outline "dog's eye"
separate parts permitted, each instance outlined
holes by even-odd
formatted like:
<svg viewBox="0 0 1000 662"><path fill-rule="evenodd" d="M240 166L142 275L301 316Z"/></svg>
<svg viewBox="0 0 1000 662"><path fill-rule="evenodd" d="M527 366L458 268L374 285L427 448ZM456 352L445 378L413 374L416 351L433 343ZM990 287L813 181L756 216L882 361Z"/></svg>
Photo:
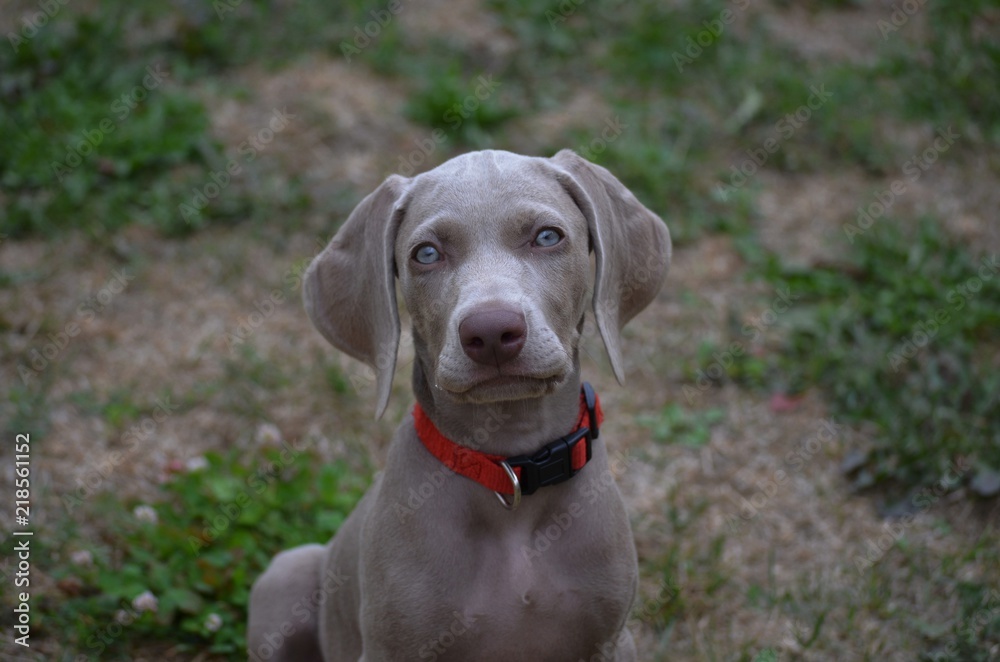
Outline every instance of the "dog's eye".
<svg viewBox="0 0 1000 662"><path fill-rule="evenodd" d="M431 264L441 260L441 256L438 250L431 244L422 244L413 251L413 259L422 264Z"/></svg>
<svg viewBox="0 0 1000 662"><path fill-rule="evenodd" d="M552 247L559 243L563 239L563 234L558 230L554 228L545 228L540 230L536 236L534 242L535 245L541 247Z"/></svg>

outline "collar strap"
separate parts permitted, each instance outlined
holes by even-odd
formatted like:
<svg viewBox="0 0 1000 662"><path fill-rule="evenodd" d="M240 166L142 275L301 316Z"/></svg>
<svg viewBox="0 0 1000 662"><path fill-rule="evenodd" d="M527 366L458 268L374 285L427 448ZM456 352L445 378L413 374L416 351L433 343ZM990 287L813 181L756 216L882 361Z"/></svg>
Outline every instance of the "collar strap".
<svg viewBox="0 0 1000 662"><path fill-rule="evenodd" d="M418 437L428 451L452 471L477 482L489 489L501 494L512 495L514 491L511 480L500 463L505 461L517 477L522 495L532 494L540 487L557 484L566 481L582 469L592 457L592 441L598 437L603 416L597 396L590 384L585 382L581 387L580 412L574 431L544 446L534 454L508 457L480 452L453 442L442 435L418 403L413 408L414 423Z"/></svg>

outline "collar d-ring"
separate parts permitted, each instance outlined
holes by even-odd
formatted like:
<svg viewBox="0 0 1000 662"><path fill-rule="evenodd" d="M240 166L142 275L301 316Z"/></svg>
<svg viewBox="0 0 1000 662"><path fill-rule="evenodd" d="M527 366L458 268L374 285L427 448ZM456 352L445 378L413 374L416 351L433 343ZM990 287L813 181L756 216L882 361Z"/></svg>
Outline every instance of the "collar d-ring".
<svg viewBox="0 0 1000 662"><path fill-rule="evenodd" d="M504 496L498 492L494 492L501 504L508 510L512 511L517 509L521 500L521 488L519 479L509 464L505 461L500 461L499 465L506 473L511 482L513 489L513 495L512 499L509 503Z"/></svg>

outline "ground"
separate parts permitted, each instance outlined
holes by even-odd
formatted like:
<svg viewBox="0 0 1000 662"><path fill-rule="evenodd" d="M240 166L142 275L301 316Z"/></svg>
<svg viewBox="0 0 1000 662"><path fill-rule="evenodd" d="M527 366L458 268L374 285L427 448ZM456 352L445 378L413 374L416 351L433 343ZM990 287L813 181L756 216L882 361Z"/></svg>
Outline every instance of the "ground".
<svg viewBox="0 0 1000 662"><path fill-rule="evenodd" d="M49 337L76 323L79 329L36 376L46 383L44 437L32 440L34 523L43 534L65 517L65 495L88 481L125 502L154 502L164 478L208 452L240 448L251 458L278 439L305 439L323 462L343 461L363 472L381 466L392 430L410 406L408 347L403 346L388 411L375 422L373 392L363 366L331 349L311 326L301 305L297 274L332 234L346 211L399 165L432 130L406 113L412 85L331 53L311 52L275 70L254 64L231 71L225 87L211 79L190 89L210 111L211 136L231 149L268 122L277 109L293 118L260 155L262 172L294 174L314 202L299 219L278 217L249 226L212 226L180 239L134 224L99 246L81 232L0 242L2 270L19 278L0 287L4 382L21 381L17 367ZM699 353L706 341L729 342L728 326L763 315L781 293L749 274L748 257L729 233L705 232L677 244L664 290L625 332L626 384L618 386L591 326L584 341L583 372L599 391L607 418L601 435L628 463L618 482L632 520L642 573L640 600L631 623L643 660L909 660L947 643L945 633L960 619L960 586L973 583L1000 591L1000 568L985 550L1000 547L1000 502L973 499L964 488L942 495L904 524L885 517L883 494L854 490L842 466L850 451L864 446L871 429L837 419L823 390L750 389L732 382L700 382L691 370L713 362ZM859 205L900 176L897 165L926 146L935 126L913 121L895 129L898 153L883 172L851 165L801 172L771 168L754 177L757 214L753 232L762 247L798 265L836 264L854 249L843 233ZM905 219L934 214L978 255L1000 252L1000 173L995 152L968 147L899 197L897 213ZM826 8L819 12L776 3L757 9L774 36L808 57L853 62L876 57L874 23L892 6ZM413 37L447 33L480 47L483 61L510 59L517 43L493 13L476 2L429 3L424 11L401 13L402 30ZM523 151L599 130L610 101L584 84L561 104L515 120L509 144ZM121 422L107 413L116 398L137 409L133 419L166 410L139 444L128 443ZM133 659L211 660L207 653L138 643ZM72 659L79 650L49 630L31 648L50 659ZM53 554L49 563L65 568L101 526L95 521ZM39 595L60 596L56 568L37 564L33 571ZM112 293L93 316L79 306L104 288ZM0 648L9 659L37 659L5 640ZM0 484L5 495L12 491L13 467L5 458ZM765 355L774 345L744 340L739 350ZM353 387L334 392L325 383L331 372ZM1000 659L1000 642L993 640L978 659ZM679 422L663 423L670 406L680 407ZM418 171L451 155L442 147ZM115 456L115 468L105 477L98 467ZM658 209L671 228L686 222ZM982 619L998 616L995 600ZM655 426L668 425L661 440Z"/></svg>

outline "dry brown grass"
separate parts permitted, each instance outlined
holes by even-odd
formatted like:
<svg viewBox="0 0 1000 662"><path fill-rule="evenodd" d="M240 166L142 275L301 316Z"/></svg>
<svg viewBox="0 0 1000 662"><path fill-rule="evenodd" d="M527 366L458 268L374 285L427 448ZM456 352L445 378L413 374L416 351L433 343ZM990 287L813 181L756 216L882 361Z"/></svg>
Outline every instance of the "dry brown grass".
<svg viewBox="0 0 1000 662"><path fill-rule="evenodd" d="M885 533L875 500L851 494L837 467L847 448L858 441L851 432L826 445L788 479L753 519L731 528L741 497L749 498L830 415L820 393L810 393L790 411L775 411L766 395L728 386L711 388L692 402L684 400L685 365L697 364L697 347L703 339L721 338L730 313L765 307L770 294L745 280L744 262L728 237L708 236L677 249L667 285L657 300L628 328L625 345L630 381L619 389L592 334L585 345L584 371L603 396L608 444L638 460L620 483L633 523L643 571L642 604L655 599L664 575L680 588L681 616L666 634L650 616L632 621L644 660L749 659L763 648L780 646L785 660L911 660L923 647L913 623L941 624L956 614L955 581L998 585L1000 570L964 553L986 539L1000 545L998 506L980 506L958 495L919 515L906 534L906 549L894 548L865 576L853 564L867 542ZM47 369L50 429L35 455L39 525L57 522L61 495L90 473L96 462L121 446L122 431L79 404L78 393L103 401L118 389L148 407L169 391L180 406L101 486L125 496L153 495L169 464L215 449L254 448L261 424L275 424L287 438L314 437L322 458L346 458L361 467L379 465L394 424L409 407L408 349L404 347L389 410L380 423L371 421L371 390L333 397L324 380L329 365L348 377L364 374L360 366L330 349L310 325L293 290L245 341L256 357L230 352L226 340L290 271L328 237L337 219L317 217L293 223L278 218L265 230L206 230L187 240L169 240L137 227L124 232L113 247L97 248L73 234L52 243L30 240L0 243L0 260L8 271L35 274L15 287L0 288L4 382L15 383L18 359L42 337L73 320L80 302L122 268L134 278ZM334 195L329 183L348 184L356 199L372 188L423 130L401 119L404 89L355 66L313 55L276 74L244 69L235 80L249 91L241 101L209 87L197 91L212 110L213 132L230 146L264 123L274 108L286 107L298 118L265 155L272 167L300 174L315 198ZM846 248L840 225L852 218L856 200L881 184L856 171L794 176L767 174L758 176L761 242L802 265L835 260ZM973 245L1000 247L997 224L981 210L999 208L997 182L966 186L980 165L949 166L900 203L940 214ZM793 8L772 17L776 35L798 34L815 57L865 57L848 12L819 21ZM693 411L720 407L725 415L700 449L653 442L637 415L655 413L674 401ZM583 123L601 101L582 90L576 103L519 125L524 148ZM434 30L455 21L476 23L465 8L454 16L441 2L412 29ZM247 374L254 359L277 376L271 387L254 383ZM12 477L6 462L0 486L8 494ZM149 658L203 659L160 651ZM58 591L43 579L52 569L36 568L45 590ZM816 641L804 644L822 614ZM476 32L486 38L495 27L486 23ZM48 641L39 648L56 652L59 642Z"/></svg>

